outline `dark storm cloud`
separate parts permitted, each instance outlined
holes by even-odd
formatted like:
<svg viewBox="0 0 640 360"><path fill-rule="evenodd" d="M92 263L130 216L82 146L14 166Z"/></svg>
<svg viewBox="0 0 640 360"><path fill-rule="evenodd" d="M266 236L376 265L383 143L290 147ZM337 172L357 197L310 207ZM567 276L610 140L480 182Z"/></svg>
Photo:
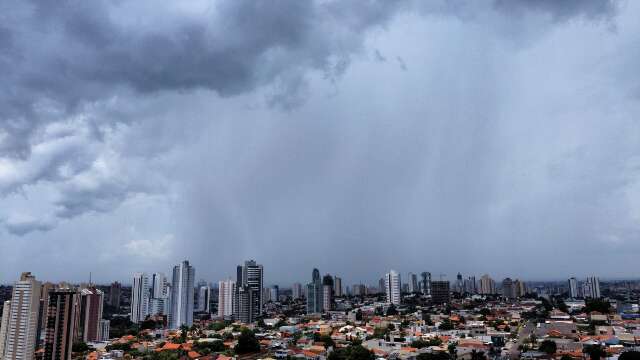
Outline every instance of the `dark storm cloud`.
<svg viewBox="0 0 640 360"><path fill-rule="evenodd" d="M0 75L3 85L0 91L0 130L6 135L0 146L3 155L23 164L26 169L0 190L7 193L31 183L60 180L60 166L87 168L83 157L66 156L62 153L33 168L34 144L39 142L38 136L49 123L59 122L77 114L84 114L83 123L100 135L115 121L132 121L127 118L114 119L107 114L91 111L92 103L108 102L111 97L172 91L186 91L201 88L210 89L225 97L247 92L268 84L274 84L267 96L267 103L274 107L293 108L304 103L306 82L305 73L310 69L320 70L329 79L336 79L344 72L353 53L359 51L364 34L369 27L381 25L391 17L398 6L395 2L375 1L362 8L349 4L291 1L276 2L248 1L211 2L209 11L196 15L169 15L170 23L155 28L122 22L128 3L65 1L59 3L10 1L3 4L5 22L0 29L0 62L5 70ZM115 208L130 192L126 185L109 182L97 185L95 189L73 189L67 184L63 185L61 199L56 202L58 216L68 218L90 211L106 211ZM145 8L152 12L156 4L146 3Z"/></svg>
<svg viewBox="0 0 640 360"><path fill-rule="evenodd" d="M579 255L587 258L604 246L637 251L629 239L639 232L633 221L635 172L631 165L639 151L633 139L636 129L625 116L636 112L632 104L616 102L623 90L607 83L611 63L600 61L589 67L580 58L556 57L558 47L574 54L595 52L569 24L584 32L616 18L619 4L607 1L276 1L224 1L169 4L139 1L104 1L24 2L0 0L0 69L0 103L0 191L3 201L0 222L11 236L23 236L22 242L0 244L10 258L22 261L30 247L42 249L27 266L45 262L44 253L62 261L91 247L108 279L141 270L160 271L184 257L192 258L203 277L223 277L242 258L254 257L268 266L270 280L303 280L311 266L348 276L350 281L371 280L388 267L419 270L510 271L548 276L552 270L532 268L521 256L547 254L550 263L564 264L579 243ZM84 271L96 263L75 264ZM547 34L561 35L545 44ZM56 276L76 276L61 269ZM503 45L505 38L519 46Z"/></svg>
<svg viewBox="0 0 640 360"><path fill-rule="evenodd" d="M562 1L548 0L495 0L495 7L509 16L520 16L529 11L538 12L550 15L555 21L562 21L577 17L584 17L590 19L596 19L609 18L615 15L619 2L612 0L566 0Z"/></svg>

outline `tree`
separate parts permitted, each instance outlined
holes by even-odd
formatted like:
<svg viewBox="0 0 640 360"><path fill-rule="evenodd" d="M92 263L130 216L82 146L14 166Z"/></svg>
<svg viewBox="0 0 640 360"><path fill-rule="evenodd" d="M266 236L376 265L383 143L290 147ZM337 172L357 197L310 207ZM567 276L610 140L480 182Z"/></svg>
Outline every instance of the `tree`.
<svg viewBox="0 0 640 360"><path fill-rule="evenodd" d="M74 342L72 346L72 352L85 352L91 349L86 343L82 342Z"/></svg>
<svg viewBox="0 0 640 360"><path fill-rule="evenodd" d="M151 329L155 329L157 326L157 322L151 319L148 319L143 321L139 324L140 330Z"/></svg>
<svg viewBox="0 0 640 360"><path fill-rule="evenodd" d="M457 343L449 343L448 347L448 351L451 356L455 359L457 356Z"/></svg>
<svg viewBox="0 0 640 360"><path fill-rule="evenodd" d="M397 315L398 313L398 312L394 304L392 304L388 307L386 315L388 316Z"/></svg>
<svg viewBox="0 0 640 360"><path fill-rule="evenodd" d="M454 327L452 322L447 318L448 319L444 319L440 324L438 328L441 330L445 331L448 330L453 330Z"/></svg>
<svg viewBox="0 0 640 360"><path fill-rule="evenodd" d="M486 358L486 357L483 351L479 351L479 352L474 349L471 354L471 360L485 360Z"/></svg>
<svg viewBox="0 0 640 360"><path fill-rule="evenodd" d="M543 340L539 346L539 350L546 353L550 355L556 353L557 349L557 345L555 341L549 340Z"/></svg>
<svg viewBox="0 0 640 360"><path fill-rule="evenodd" d="M325 348L331 347L335 347L335 343L331 337L332 336L326 335L321 335L318 333L314 333L314 341L321 342L323 343Z"/></svg>
<svg viewBox="0 0 640 360"><path fill-rule="evenodd" d="M374 360L375 358L374 354L370 351L362 346L363 345L352 345L345 348L339 348L334 350L328 355L327 360Z"/></svg>
<svg viewBox="0 0 640 360"><path fill-rule="evenodd" d="M421 348L433 346L439 346L442 344L442 340L439 338L433 338L426 341L421 339L413 341L410 346L416 348Z"/></svg>
<svg viewBox="0 0 640 360"><path fill-rule="evenodd" d="M561 360L574 360L573 357L572 357L569 355L564 354L566 355L562 355L560 359Z"/></svg>
<svg viewBox="0 0 640 360"><path fill-rule="evenodd" d="M596 311L604 314L608 314L611 310L611 305L607 300L601 299L587 299L586 302L584 310L586 313L590 313L594 311Z"/></svg>
<svg viewBox="0 0 640 360"><path fill-rule="evenodd" d="M219 331L224 329L225 327L226 329L226 324L223 322L216 322L208 325L208 330Z"/></svg>
<svg viewBox="0 0 640 360"><path fill-rule="evenodd" d="M420 353L416 358L416 360L451 360L451 355L448 354L444 352L437 352L433 353Z"/></svg>
<svg viewBox="0 0 640 360"><path fill-rule="evenodd" d="M237 354L243 354L259 352L260 350L260 345L253 332L247 328L243 328L239 337L238 342L234 349Z"/></svg>
<svg viewBox="0 0 640 360"><path fill-rule="evenodd" d="M586 346L583 350L583 353L585 353L589 355L591 359L592 360L598 360L602 358L606 357L606 353L604 349L599 345L588 345L590 346Z"/></svg>
<svg viewBox="0 0 640 360"><path fill-rule="evenodd" d="M626 351L621 353L619 357L619 360L640 360L640 351L632 350L630 351Z"/></svg>
<svg viewBox="0 0 640 360"><path fill-rule="evenodd" d="M183 325L180 326L180 335L178 339L175 341L178 343L184 343L186 342L189 329L189 327L188 326L183 324Z"/></svg>
<svg viewBox="0 0 640 360"><path fill-rule="evenodd" d="M221 352L225 350L224 342L220 341L208 341L206 342L196 342L194 348L194 350L201 354L206 355L207 355L213 352Z"/></svg>

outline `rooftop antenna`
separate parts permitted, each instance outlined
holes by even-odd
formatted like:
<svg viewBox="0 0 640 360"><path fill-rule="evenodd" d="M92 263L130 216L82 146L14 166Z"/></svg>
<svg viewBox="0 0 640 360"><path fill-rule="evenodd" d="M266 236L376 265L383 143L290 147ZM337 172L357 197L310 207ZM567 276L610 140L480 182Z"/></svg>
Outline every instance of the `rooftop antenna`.
<svg viewBox="0 0 640 360"><path fill-rule="evenodd" d="M89 284L91 287L92 283L92 274L90 271L89 276Z"/></svg>

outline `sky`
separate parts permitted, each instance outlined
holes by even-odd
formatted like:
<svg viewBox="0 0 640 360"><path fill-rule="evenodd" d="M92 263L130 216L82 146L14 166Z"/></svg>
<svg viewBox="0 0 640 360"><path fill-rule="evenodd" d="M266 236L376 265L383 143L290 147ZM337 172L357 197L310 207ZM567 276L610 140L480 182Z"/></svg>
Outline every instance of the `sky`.
<svg viewBox="0 0 640 360"><path fill-rule="evenodd" d="M0 284L14 281L23 270L49 281L93 281L130 283L133 272L166 272L185 258L195 266L197 278L214 282L233 275L237 264L252 258L265 266L265 283L283 285L310 281L312 268L343 277L344 284L373 283L390 269L453 278L456 274L530 279L565 279L569 277L639 278L640 251L640 1L471 0L451 1L211 0L160 3L151 0L67 1L54 2L0 0Z"/></svg>

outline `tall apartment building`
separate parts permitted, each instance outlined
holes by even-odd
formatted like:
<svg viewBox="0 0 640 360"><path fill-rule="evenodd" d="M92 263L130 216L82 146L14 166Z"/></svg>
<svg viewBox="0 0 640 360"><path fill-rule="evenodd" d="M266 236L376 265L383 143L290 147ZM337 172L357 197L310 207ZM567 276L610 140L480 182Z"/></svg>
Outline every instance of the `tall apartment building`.
<svg viewBox="0 0 640 360"><path fill-rule="evenodd" d="M195 269L186 260L173 268L173 278L171 290L171 310L169 316L170 329L177 329L182 325L193 326L194 294Z"/></svg>
<svg viewBox="0 0 640 360"><path fill-rule="evenodd" d="M200 280L197 285L194 294L194 304L196 312L203 312L210 313L210 304L211 290L209 286L205 280Z"/></svg>
<svg viewBox="0 0 640 360"><path fill-rule="evenodd" d="M166 315L169 311L169 284L164 273L157 272L159 273L153 273L150 278L150 284L149 315Z"/></svg>
<svg viewBox="0 0 640 360"><path fill-rule="evenodd" d="M575 277L571 277L568 281L568 285L569 293L570 298L575 299L579 297L578 294L578 285L579 285L577 280Z"/></svg>
<svg viewBox="0 0 640 360"><path fill-rule="evenodd" d="M518 279L517 279L513 282L515 294L515 297L520 298L526 295L527 291L526 285L525 282Z"/></svg>
<svg viewBox="0 0 640 360"><path fill-rule="evenodd" d="M455 292L459 293L463 293L464 291L464 284L463 277L461 273L458 273L456 277Z"/></svg>
<svg viewBox="0 0 640 360"><path fill-rule="evenodd" d="M334 276L334 294L336 297L340 297L343 296L343 292L342 281L340 277L336 276Z"/></svg>
<svg viewBox="0 0 640 360"><path fill-rule="evenodd" d="M263 299L263 289L264 275L263 266L257 263L253 260L248 260L242 265L237 265L236 297L237 315L241 322L252 323L262 316L264 300Z"/></svg>
<svg viewBox="0 0 640 360"><path fill-rule="evenodd" d="M20 280L14 283L12 294L11 306L7 330L3 360L30 360L34 359L40 306L41 284L29 271L21 274Z"/></svg>
<svg viewBox="0 0 640 360"><path fill-rule="evenodd" d="M121 285L118 281L114 282L110 285L108 303L109 305L118 309L120 308L121 294L122 290L121 289Z"/></svg>
<svg viewBox="0 0 640 360"><path fill-rule="evenodd" d="M468 278L464 280L464 292L468 293L469 294L475 294L478 292L477 289L477 284L475 276L469 276Z"/></svg>
<svg viewBox="0 0 640 360"><path fill-rule="evenodd" d="M235 319L243 323L248 324L252 323L257 320L254 316L253 305L254 307L255 296L261 296L258 291L256 291L247 286L241 286L240 288L236 287L235 306L236 312L234 315Z"/></svg>
<svg viewBox="0 0 640 360"><path fill-rule="evenodd" d="M218 290L218 316L222 318L231 318L234 314L234 305L236 290L236 282L230 279L222 281L218 283L219 292Z"/></svg>
<svg viewBox="0 0 640 360"><path fill-rule="evenodd" d="M505 278L502 283L502 288L503 296L508 299L513 299L517 296L515 294L516 292L514 286L514 284L511 278Z"/></svg>
<svg viewBox="0 0 640 360"><path fill-rule="evenodd" d="M411 293L417 293L418 291L418 282L417 275L411 272L409 272L408 275L408 292Z"/></svg>
<svg viewBox="0 0 640 360"><path fill-rule="evenodd" d="M2 316L0 320L0 359L3 359L4 350L6 341L9 323L10 313L11 302L12 301L8 300L4 302Z"/></svg>
<svg viewBox="0 0 640 360"><path fill-rule="evenodd" d="M77 314L79 298L78 292L73 289L65 288L67 289L58 289L49 291L46 307L46 320L44 350L43 360L71 360L72 356L72 347L76 336Z"/></svg>
<svg viewBox="0 0 640 360"><path fill-rule="evenodd" d="M108 341L110 337L110 320L101 319L100 324L100 341Z"/></svg>
<svg viewBox="0 0 640 360"><path fill-rule="evenodd" d="M39 325L36 337L36 348L40 347L44 345L44 338L46 330L47 322L47 314L48 296L49 292L58 288L58 285L48 282L44 282L41 286L40 304L39 315Z"/></svg>
<svg viewBox="0 0 640 360"><path fill-rule="evenodd" d="M330 274L326 274L323 278L322 283L322 307L323 311L329 311L333 309L334 293L334 283L333 278Z"/></svg>
<svg viewBox="0 0 640 360"><path fill-rule="evenodd" d="M422 272L421 275L420 287L423 294L424 295L430 295L431 287L431 273L429 272Z"/></svg>
<svg viewBox="0 0 640 360"><path fill-rule="evenodd" d="M401 302L401 278L399 273L393 270L389 270L391 271L385 275L384 280L385 286L386 302L390 304L399 305Z"/></svg>
<svg viewBox="0 0 640 360"><path fill-rule="evenodd" d="M323 295L323 289L319 271L318 269L313 269L312 276L312 281L307 285L306 304L306 310L307 314L315 314L322 313L323 303L322 297Z"/></svg>
<svg viewBox="0 0 640 360"><path fill-rule="evenodd" d="M583 286L584 286L583 294L585 298L600 298L601 296L599 280L597 277L592 276L587 278Z"/></svg>
<svg viewBox="0 0 640 360"><path fill-rule="evenodd" d="M489 275L485 274L480 279L479 293L485 295L496 294L496 289L495 282Z"/></svg>
<svg viewBox="0 0 640 360"><path fill-rule="evenodd" d="M294 300L299 299L303 296L302 287L303 286L299 283L294 283L292 286L292 297Z"/></svg>
<svg viewBox="0 0 640 360"><path fill-rule="evenodd" d="M133 280L133 284L131 294L131 301L130 320L134 323L138 323L145 320L150 313L149 309L150 297L150 283L149 278L146 273L135 273Z"/></svg>
<svg viewBox="0 0 640 360"><path fill-rule="evenodd" d="M100 321L102 320L103 310L104 293L100 290L93 286L89 286L80 290L79 296L77 317L78 321L77 328L77 339L80 339L84 342L94 342L100 340Z"/></svg>
<svg viewBox="0 0 640 360"><path fill-rule="evenodd" d="M450 285L449 281L431 281L431 299L433 303L438 304L450 303Z"/></svg>

